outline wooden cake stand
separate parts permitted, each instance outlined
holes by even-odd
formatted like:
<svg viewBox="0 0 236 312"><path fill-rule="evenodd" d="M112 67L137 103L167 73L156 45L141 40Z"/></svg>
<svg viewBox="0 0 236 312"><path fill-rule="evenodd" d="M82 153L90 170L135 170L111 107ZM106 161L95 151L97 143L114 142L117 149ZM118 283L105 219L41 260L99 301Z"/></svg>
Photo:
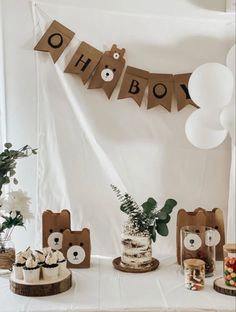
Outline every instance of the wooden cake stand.
<svg viewBox="0 0 236 312"><path fill-rule="evenodd" d="M10 279L10 288L13 293L24 296L36 296L34 297L55 295L64 292L71 288L72 284L72 274L70 270L66 270L68 271L61 277L56 279L57 280L49 281L39 280L38 284L26 283L22 280L15 279L12 272Z"/></svg>
<svg viewBox="0 0 236 312"><path fill-rule="evenodd" d="M155 258L152 258L152 262L150 266L146 267L145 267L138 269L123 267L121 264L121 257L117 257L119 258L115 258L112 263L115 269L116 269L123 272L134 273L143 273L153 271L157 269L159 265L159 261Z"/></svg>
<svg viewBox="0 0 236 312"><path fill-rule="evenodd" d="M236 287L227 286L225 283L224 277L220 277L222 278L216 278L218 279L214 280L214 288L217 292L227 295L236 296Z"/></svg>

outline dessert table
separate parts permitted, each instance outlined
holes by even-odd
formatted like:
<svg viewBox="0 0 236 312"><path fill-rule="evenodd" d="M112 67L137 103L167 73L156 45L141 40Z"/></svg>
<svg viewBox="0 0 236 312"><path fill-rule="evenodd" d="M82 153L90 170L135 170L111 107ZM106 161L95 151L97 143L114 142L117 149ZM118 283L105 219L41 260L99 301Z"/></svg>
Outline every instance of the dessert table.
<svg viewBox="0 0 236 312"><path fill-rule="evenodd" d="M214 277L207 278L204 290L194 292L184 288L184 278L178 265L175 257L159 257L160 265L156 271L138 274L121 272L116 270L112 267L112 258L96 257L92 257L92 264L90 269L82 269L72 270L73 274L73 281L72 288L65 292L57 295L44 297L25 297L13 294L9 288L9 275L0 276L0 311L3 312L47 312L58 312L67 311L90 312L101 311L106 312L110 311L114 312L127 311L137 312L162 311L186 311L190 312L209 311L214 312L235 311L236 302L235 297L223 295L215 291L212 286L214 279L222 275L222 262L217 262L216 273Z"/></svg>

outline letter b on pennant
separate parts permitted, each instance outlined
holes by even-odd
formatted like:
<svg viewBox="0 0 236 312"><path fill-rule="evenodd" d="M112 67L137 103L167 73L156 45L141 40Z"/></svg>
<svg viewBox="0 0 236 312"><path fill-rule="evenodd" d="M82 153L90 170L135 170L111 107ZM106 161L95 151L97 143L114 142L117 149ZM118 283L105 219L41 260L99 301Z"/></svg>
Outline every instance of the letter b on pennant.
<svg viewBox="0 0 236 312"><path fill-rule="evenodd" d="M130 97L134 99L139 106L141 106L141 103L144 95L145 89L148 83L149 76L149 72L136 68L128 66L125 73L124 78L122 82L121 88L119 93L118 98L119 99L129 98Z"/></svg>
<svg viewBox="0 0 236 312"><path fill-rule="evenodd" d="M39 41L33 50L48 52L51 54L54 63L56 62L65 49L72 39L74 35L74 32L73 32L58 22L54 20L45 33Z"/></svg>

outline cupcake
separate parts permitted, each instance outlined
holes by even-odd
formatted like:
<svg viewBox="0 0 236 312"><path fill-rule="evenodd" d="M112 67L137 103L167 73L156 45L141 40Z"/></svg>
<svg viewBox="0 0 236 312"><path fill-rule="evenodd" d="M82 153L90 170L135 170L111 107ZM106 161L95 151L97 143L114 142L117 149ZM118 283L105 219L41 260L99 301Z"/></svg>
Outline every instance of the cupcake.
<svg viewBox="0 0 236 312"><path fill-rule="evenodd" d="M46 256L43 252L39 250L35 250L35 257L38 262L39 267L40 266L43 266L45 264L45 260Z"/></svg>
<svg viewBox="0 0 236 312"><path fill-rule="evenodd" d="M44 247L42 251L45 256L46 257L51 251L52 253L52 248L50 247L45 247L45 249Z"/></svg>
<svg viewBox="0 0 236 312"><path fill-rule="evenodd" d="M24 256L24 252L20 252L16 254L16 259L14 264L13 265L13 271L14 277L17 279L21 279L22 281L23 277L23 267L24 267L26 262L26 258Z"/></svg>
<svg viewBox="0 0 236 312"><path fill-rule="evenodd" d="M30 247L28 247L23 253L24 256L27 260L33 253Z"/></svg>
<svg viewBox="0 0 236 312"><path fill-rule="evenodd" d="M26 261L25 265L23 268L23 273L24 281L28 283L36 283L39 281L40 273L40 268L36 259L34 255L31 255Z"/></svg>
<svg viewBox="0 0 236 312"><path fill-rule="evenodd" d="M57 261L59 268L59 275L64 275L67 270L67 262L62 252L61 252L57 250L55 253L57 256Z"/></svg>
<svg viewBox="0 0 236 312"><path fill-rule="evenodd" d="M43 279L46 280L53 280L58 278L59 268L59 266L57 262L57 256L55 252L50 252L47 256L45 260L45 264L42 267Z"/></svg>

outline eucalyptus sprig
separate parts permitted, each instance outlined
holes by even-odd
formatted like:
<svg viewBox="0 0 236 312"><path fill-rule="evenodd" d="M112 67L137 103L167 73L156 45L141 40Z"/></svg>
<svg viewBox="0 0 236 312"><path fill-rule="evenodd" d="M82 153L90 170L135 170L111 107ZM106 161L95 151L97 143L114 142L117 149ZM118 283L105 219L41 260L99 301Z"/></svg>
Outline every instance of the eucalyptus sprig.
<svg viewBox="0 0 236 312"><path fill-rule="evenodd" d="M139 233L148 232L151 239L155 242L156 240L156 232L162 236L167 236L169 232L168 229L167 224L171 219L170 215L177 203L174 199L167 199L164 205L161 209L157 210L157 203L155 199L150 197L147 201L143 203L140 207L130 195L126 193L122 194L120 190L116 186L112 185L110 186L116 194L118 199L121 203L120 210L128 215L129 222L134 230Z"/></svg>
<svg viewBox="0 0 236 312"><path fill-rule="evenodd" d="M16 168L17 160L23 158L28 157L33 154L37 154L37 149L34 149L27 145L24 146L18 150L16 150L12 149L12 144L10 143L5 143L4 145L5 149L4 150L0 155L0 196L2 193L2 188L4 184L10 183L12 179L14 184L18 184L18 180L14 177L16 173L15 168Z"/></svg>

